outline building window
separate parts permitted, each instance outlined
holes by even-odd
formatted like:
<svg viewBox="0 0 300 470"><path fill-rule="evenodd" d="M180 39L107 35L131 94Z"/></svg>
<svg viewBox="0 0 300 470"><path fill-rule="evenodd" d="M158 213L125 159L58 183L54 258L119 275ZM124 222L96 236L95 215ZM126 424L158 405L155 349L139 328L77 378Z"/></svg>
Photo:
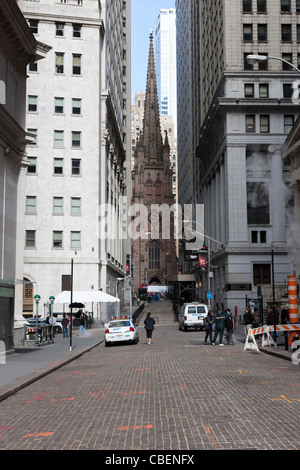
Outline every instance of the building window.
<svg viewBox="0 0 300 470"><path fill-rule="evenodd" d="M79 159L72 159L72 175L80 175L81 165L81 160Z"/></svg>
<svg viewBox="0 0 300 470"><path fill-rule="evenodd" d="M80 215L81 213L81 198L71 198L71 214L74 215Z"/></svg>
<svg viewBox="0 0 300 470"><path fill-rule="evenodd" d="M267 40L267 25L265 24L258 24L258 28L257 32L258 36L258 42L266 42Z"/></svg>
<svg viewBox="0 0 300 470"><path fill-rule="evenodd" d="M28 112L37 112L37 103L38 97L33 95L29 95L28 98Z"/></svg>
<svg viewBox="0 0 300 470"><path fill-rule="evenodd" d="M61 197L54 197L53 200L53 214L56 215L62 215L63 213L63 198Z"/></svg>
<svg viewBox="0 0 300 470"><path fill-rule="evenodd" d="M243 38L244 42L252 42L253 40L253 25L251 24L244 24L243 27Z"/></svg>
<svg viewBox="0 0 300 470"><path fill-rule="evenodd" d="M29 157L31 156L27 157L30 163L28 167L27 168L27 173L36 174L37 166L37 157Z"/></svg>
<svg viewBox="0 0 300 470"><path fill-rule="evenodd" d="M54 170L53 170L55 175L62 175L63 173L63 159L61 158L54 158Z"/></svg>
<svg viewBox="0 0 300 470"><path fill-rule="evenodd" d="M257 0L257 12L260 13L266 13L267 10L266 5L266 0Z"/></svg>
<svg viewBox="0 0 300 470"><path fill-rule="evenodd" d="M61 53L59 52L55 54L55 73L59 74L63 74L64 72L64 53Z"/></svg>
<svg viewBox="0 0 300 470"><path fill-rule="evenodd" d="M81 146L81 132L77 131L72 131L72 148L80 148Z"/></svg>
<svg viewBox="0 0 300 470"><path fill-rule="evenodd" d="M270 222L269 197L269 186L267 183L257 182L247 182L247 213L248 225L268 225Z"/></svg>
<svg viewBox="0 0 300 470"><path fill-rule="evenodd" d="M282 55L282 59L290 63L292 63L293 58L292 57L292 53L283 53ZM293 67L289 64L288 63L282 62L282 70L293 70Z"/></svg>
<svg viewBox="0 0 300 470"><path fill-rule="evenodd" d="M64 98L59 97L55 97L54 99L55 101L55 108L54 112L57 114L62 114L64 111Z"/></svg>
<svg viewBox="0 0 300 470"><path fill-rule="evenodd" d="M53 231L53 248L62 248L63 238L63 232L61 231Z"/></svg>
<svg viewBox="0 0 300 470"><path fill-rule="evenodd" d="M300 13L300 0L296 0L296 12L299 13Z"/></svg>
<svg viewBox="0 0 300 470"><path fill-rule="evenodd" d="M82 100L77 98L73 98L72 101L72 114L75 115L81 115L81 102Z"/></svg>
<svg viewBox="0 0 300 470"><path fill-rule="evenodd" d="M73 24L73 38L81 38L81 31L82 25L80 24Z"/></svg>
<svg viewBox="0 0 300 470"><path fill-rule="evenodd" d="M281 27L281 38L282 42L291 42L292 40L292 29L290 24L282 24Z"/></svg>
<svg viewBox="0 0 300 470"><path fill-rule="evenodd" d="M60 131L56 130L54 132L54 147L57 148L63 148L64 146L64 131Z"/></svg>
<svg viewBox="0 0 300 470"><path fill-rule="evenodd" d="M36 196L27 196L26 199L26 214L36 214Z"/></svg>
<svg viewBox="0 0 300 470"><path fill-rule="evenodd" d="M36 20L30 19L29 22L29 27L30 31L34 34L38 34L38 24L39 24L38 20Z"/></svg>
<svg viewBox="0 0 300 470"><path fill-rule="evenodd" d="M64 36L64 23L56 23L56 36Z"/></svg>
<svg viewBox="0 0 300 470"><path fill-rule="evenodd" d="M243 13L251 13L252 11L252 0L243 0Z"/></svg>
<svg viewBox="0 0 300 470"><path fill-rule="evenodd" d="M292 129L294 125L294 115L285 115L284 118L284 133L288 134Z"/></svg>
<svg viewBox="0 0 300 470"><path fill-rule="evenodd" d="M292 84L290 83L288 84L283 84L283 96L284 98L288 98L288 99L292 98L293 92Z"/></svg>
<svg viewBox="0 0 300 470"><path fill-rule="evenodd" d="M29 72L37 72L38 70L38 62L33 62L29 64L28 68Z"/></svg>
<svg viewBox="0 0 300 470"><path fill-rule="evenodd" d="M291 10L291 1L289 0L281 0L281 12L288 12L288 14Z"/></svg>
<svg viewBox="0 0 300 470"><path fill-rule="evenodd" d="M253 64L249 64L247 60L247 56L251 53L248 52L246 53L244 53L244 70L253 70L254 67Z"/></svg>
<svg viewBox="0 0 300 470"><path fill-rule="evenodd" d="M25 245L27 248L34 247L35 247L35 236L36 232L33 230L26 230L25 239Z"/></svg>
<svg viewBox="0 0 300 470"><path fill-rule="evenodd" d="M255 115L246 115L246 133L255 133Z"/></svg>
<svg viewBox="0 0 300 470"><path fill-rule="evenodd" d="M268 98L269 96L269 85L267 84L259 84L259 97L262 98Z"/></svg>
<svg viewBox="0 0 300 470"><path fill-rule="evenodd" d="M271 265L269 264L254 264L253 267L253 282L254 286L265 284L271 284Z"/></svg>
<svg viewBox="0 0 300 470"><path fill-rule="evenodd" d="M27 133L31 135L29 136L31 140L28 144L28 145L32 146L36 146L37 144L37 129L35 129L29 128L28 130L27 128Z"/></svg>
<svg viewBox="0 0 300 470"><path fill-rule="evenodd" d="M71 235L71 243L70 247L74 249L77 249L81 247L81 232L74 231L74 233L72 230Z"/></svg>
<svg viewBox="0 0 300 470"><path fill-rule="evenodd" d="M254 98L254 84L245 84L244 87L244 92L245 98Z"/></svg>
<svg viewBox="0 0 300 470"><path fill-rule="evenodd" d="M270 119L268 115L261 115L260 118L260 132L263 133L269 133L270 131L270 122L269 124Z"/></svg>
<svg viewBox="0 0 300 470"><path fill-rule="evenodd" d="M73 75L81 75L81 55L79 54L73 54L73 67L72 71Z"/></svg>
<svg viewBox="0 0 300 470"><path fill-rule="evenodd" d="M149 257L149 269L151 270L160 269L160 246L158 242L154 240L149 243L148 255Z"/></svg>

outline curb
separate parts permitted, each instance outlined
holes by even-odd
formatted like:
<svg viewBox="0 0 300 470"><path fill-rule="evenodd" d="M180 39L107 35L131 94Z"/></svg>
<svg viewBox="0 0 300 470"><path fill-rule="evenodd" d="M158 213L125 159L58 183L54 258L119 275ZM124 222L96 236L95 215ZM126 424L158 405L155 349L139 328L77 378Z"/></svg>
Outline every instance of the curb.
<svg viewBox="0 0 300 470"><path fill-rule="evenodd" d="M93 349L103 342L103 338L96 343L96 344L89 346L84 347L80 350L72 353L68 356L64 358L51 363L36 371L12 382L11 383L0 388L0 402L24 388L67 364L73 361L81 356L87 352Z"/></svg>

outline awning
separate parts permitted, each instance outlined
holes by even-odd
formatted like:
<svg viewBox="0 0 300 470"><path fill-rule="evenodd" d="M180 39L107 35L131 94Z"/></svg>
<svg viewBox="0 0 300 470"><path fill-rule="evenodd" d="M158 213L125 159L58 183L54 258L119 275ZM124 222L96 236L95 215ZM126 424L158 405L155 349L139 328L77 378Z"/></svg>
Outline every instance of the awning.
<svg viewBox="0 0 300 470"><path fill-rule="evenodd" d="M94 303L100 303L102 302L107 303L111 302L112 303L120 302L120 299L112 296L102 291L73 291L72 302L80 302L85 303L89 302ZM62 304L66 303L69 305L71 302L71 291L63 291L55 296L54 304Z"/></svg>

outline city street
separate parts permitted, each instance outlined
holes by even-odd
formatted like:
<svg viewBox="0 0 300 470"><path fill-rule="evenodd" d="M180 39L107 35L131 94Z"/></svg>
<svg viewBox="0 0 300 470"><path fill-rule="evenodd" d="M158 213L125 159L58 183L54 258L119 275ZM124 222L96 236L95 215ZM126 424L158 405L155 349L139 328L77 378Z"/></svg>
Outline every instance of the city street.
<svg viewBox="0 0 300 470"><path fill-rule="evenodd" d="M102 343L87 353L8 398L0 403L0 450L97 450L116 451L137 451L141 450L186 452L200 450L300 450L300 384L299 367L289 361L263 353L244 351L244 344L236 340L235 345L213 346L204 344L204 332L194 331L184 332L179 330L173 319L167 302L161 302L150 307L154 317L159 317L154 332L152 345L147 345L142 319L139 326L140 340L137 345L121 345L106 347Z"/></svg>

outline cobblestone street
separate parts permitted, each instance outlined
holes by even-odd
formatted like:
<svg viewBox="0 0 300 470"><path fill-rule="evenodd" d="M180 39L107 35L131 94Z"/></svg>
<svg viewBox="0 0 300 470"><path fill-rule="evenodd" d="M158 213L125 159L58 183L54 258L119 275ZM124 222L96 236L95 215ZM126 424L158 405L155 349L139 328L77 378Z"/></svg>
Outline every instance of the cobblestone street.
<svg viewBox="0 0 300 470"><path fill-rule="evenodd" d="M152 345L147 345L144 329L140 323L140 342L136 345L122 345L105 347L103 343L77 359L20 391L0 403L0 450L113 450L117 451L160 450L177 451L240 449L275 450L300 449L300 384L299 367L288 361L262 353L244 352L244 343L238 342L233 345L217 346L204 345L204 332L196 331L183 332L178 330L177 324L163 317L163 303L154 332Z"/></svg>

